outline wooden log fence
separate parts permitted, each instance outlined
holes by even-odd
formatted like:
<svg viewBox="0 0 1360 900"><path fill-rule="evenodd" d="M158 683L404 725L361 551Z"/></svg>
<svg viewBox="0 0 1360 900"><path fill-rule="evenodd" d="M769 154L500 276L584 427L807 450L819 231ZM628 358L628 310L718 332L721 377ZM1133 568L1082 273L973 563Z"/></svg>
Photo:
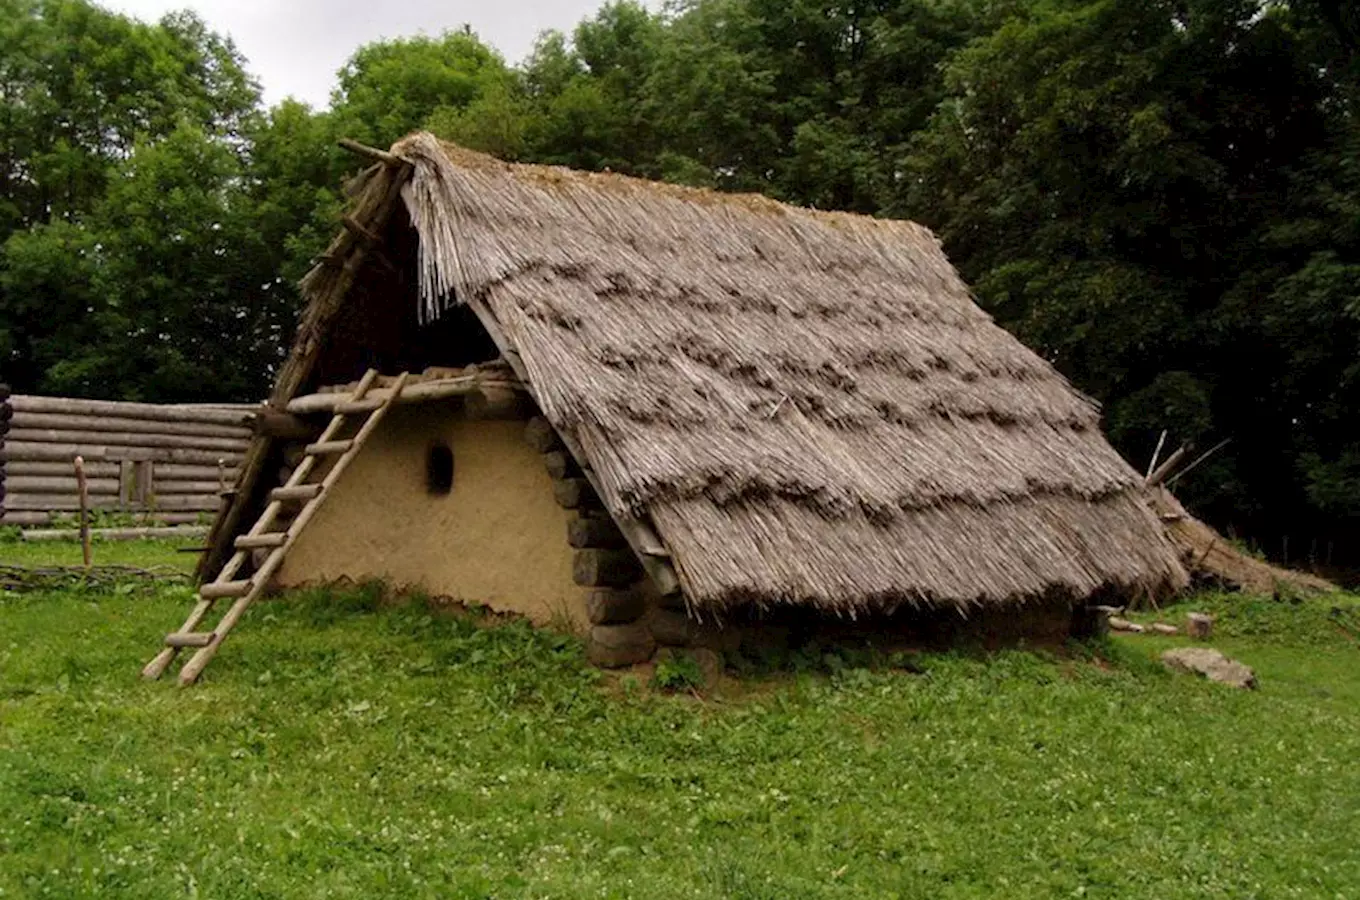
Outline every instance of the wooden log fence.
<svg viewBox="0 0 1360 900"><path fill-rule="evenodd" d="M195 436L233 440L239 442L243 433L248 434L241 426L213 423L171 422L120 417L100 417L62 414L22 413L20 426L24 429L73 432L106 432L141 435L160 435ZM122 443L104 438L100 442Z"/></svg>
<svg viewBox="0 0 1360 900"><path fill-rule="evenodd" d="M170 481L219 481L219 467L215 465L177 465L170 462L154 466L155 479L159 483ZM15 460L6 465L6 474L11 479L23 477L58 477L68 475L71 470L70 462L51 462ZM93 462L86 460L87 474L93 479L107 478L120 479L122 466L119 462ZM236 468L230 466L222 473L229 483L234 482L237 472Z"/></svg>
<svg viewBox="0 0 1360 900"><path fill-rule="evenodd" d="M79 510L79 485L72 465L76 457L83 458L89 509L101 513L125 513L156 524L194 524L220 509L222 493L233 489L256 426L259 408L246 405L217 406L165 405L14 395L4 393L0 414L0 525L41 526L70 520Z"/></svg>
<svg viewBox="0 0 1360 900"><path fill-rule="evenodd" d="M164 405L16 395L11 398L11 404L16 414L29 413L70 414L99 418L135 418L170 423L214 423L240 426L248 435L256 416L253 407L232 407Z"/></svg>
<svg viewBox="0 0 1360 900"><path fill-rule="evenodd" d="M53 494L70 495L78 489L77 481L73 476L63 477L43 477L8 475L6 482L9 491L20 494ZM192 494L217 496L222 490L231 487L231 482L222 485L214 475L211 480L195 481L161 479L160 473L155 471L155 495L162 496ZM110 495L118 496L124 484L118 477L93 478L87 475L87 490L91 496Z"/></svg>
<svg viewBox="0 0 1360 900"><path fill-rule="evenodd" d="M73 513L80 509L79 497L75 495L53 494L9 494L6 499L6 520L11 512L29 511L36 512L40 511ZM215 493L206 495L178 495L158 496L146 511L191 511L214 512L220 504L220 496ZM137 512L136 508L129 511L117 495L91 495L89 499L90 508L96 510Z"/></svg>
<svg viewBox="0 0 1360 900"><path fill-rule="evenodd" d="M95 445L99 446L145 448L154 450L167 449L203 450L242 453L248 445L248 438L234 439L173 434L144 434L88 431L66 431L51 429L31 429L21 415L10 432L10 439L15 443Z"/></svg>
<svg viewBox="0 0 1360 900"><path fill-rule="evenodd" d="M10 390L8 385L0 384L0 523L4 522L4 516L6 492L6 475L3 457L6 439L13 413Z"/></svg>

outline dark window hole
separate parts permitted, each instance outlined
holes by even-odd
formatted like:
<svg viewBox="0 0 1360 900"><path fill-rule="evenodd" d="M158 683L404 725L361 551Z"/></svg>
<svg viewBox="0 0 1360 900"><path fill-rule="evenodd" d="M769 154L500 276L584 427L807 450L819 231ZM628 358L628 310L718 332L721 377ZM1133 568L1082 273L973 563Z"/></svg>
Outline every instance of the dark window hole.
<svg viewBox="0 0 1360 900"><path fill-rule="evenodd" d="M427 453L426 472L427 488L430 494L437 495L449 494L453 486L454 474L454 458L452 449L446 443L438 442L430 446Z"/></svg>

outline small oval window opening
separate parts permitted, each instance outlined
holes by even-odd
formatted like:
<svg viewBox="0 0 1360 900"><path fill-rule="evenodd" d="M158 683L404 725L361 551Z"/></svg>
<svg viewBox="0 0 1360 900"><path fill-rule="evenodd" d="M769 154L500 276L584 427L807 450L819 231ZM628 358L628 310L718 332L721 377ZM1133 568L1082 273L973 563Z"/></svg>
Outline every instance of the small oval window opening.
<svg viewBox="0 0 1360 900"><path fill-rule="evenodd" d="M452 450L448 445L442 442L438 442L431 445L427 453L426 468L427 491L433 495L445 495L451 492L454 476L454 458Z"/></svg>

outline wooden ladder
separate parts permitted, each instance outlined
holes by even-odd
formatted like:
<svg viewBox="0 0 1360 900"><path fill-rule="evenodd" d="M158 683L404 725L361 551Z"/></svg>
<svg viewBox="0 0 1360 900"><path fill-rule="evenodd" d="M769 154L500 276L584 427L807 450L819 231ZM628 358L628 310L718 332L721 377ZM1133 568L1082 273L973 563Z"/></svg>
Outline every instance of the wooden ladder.
<svg viewBox="0 0 1360 900"><path fill-rule="evenodd" d="M194 683L248 607L264 592L296 540L315 515L333 485L340 478L400 394L410 374L405 372L396 378L386 399L366 398L378 377L377 370L368 370L347 402L337 405L333 419L316 442L306 447L305 456L285 485L272 491L266 508L249 532L235 538L235 553L213 582L201 585L198 602L179 630L166 636L164 649L143 669L143 677L152 680L160 678L183 648L197 648L178 676L181 686ZM196 630L218 601L231 598L234 602L212 631ZM265 560L244 580L234 580L254 550L270 550ZM290 505L301 505L293 522L283 531L271 530L280 513ZM352 439L337 439L352 416L367 416ZM335 457L335 463L319 481L309 481L324 458Z"/></svg>

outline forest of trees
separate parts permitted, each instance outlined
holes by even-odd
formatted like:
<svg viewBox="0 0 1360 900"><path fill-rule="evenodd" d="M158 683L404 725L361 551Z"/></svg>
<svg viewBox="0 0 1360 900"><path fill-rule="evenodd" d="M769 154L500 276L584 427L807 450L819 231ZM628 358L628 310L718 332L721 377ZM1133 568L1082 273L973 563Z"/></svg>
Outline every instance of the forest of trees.
<svg viewBox="0 0 1360 900"><path fill-rule="evenodd" d="M656 13L632 2L610 2L569 34L545 33L529 58L515 67L455 22L445 35L379 42L358 48L339 75L328 111L286 101L270 109L233 44L186 12L146 25L80 0L0 0L0 377L21 391L156 401L253 398L264 395L299 311L295 283L335 228L343 179L357 164L334 145L341 135L384 147L417 127L512 160L548 162L768 195L793 203L917 220L933 228L987 310L1105 406L1107 432L1130 461L1145 462L1164 427L1175 441L1233 442L1178 486L1197 510L1280 556L1287 535L1293 556L1360 555L1360 4L1330 0L681 0Z"/></svg>

